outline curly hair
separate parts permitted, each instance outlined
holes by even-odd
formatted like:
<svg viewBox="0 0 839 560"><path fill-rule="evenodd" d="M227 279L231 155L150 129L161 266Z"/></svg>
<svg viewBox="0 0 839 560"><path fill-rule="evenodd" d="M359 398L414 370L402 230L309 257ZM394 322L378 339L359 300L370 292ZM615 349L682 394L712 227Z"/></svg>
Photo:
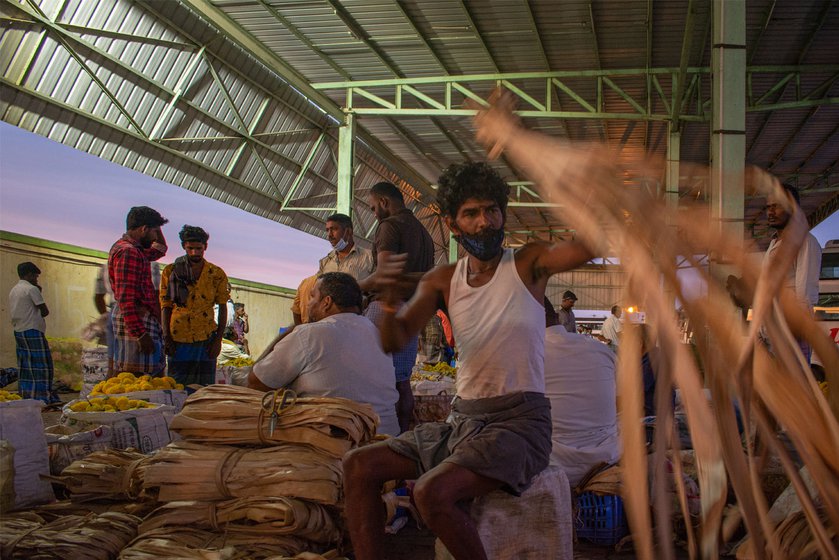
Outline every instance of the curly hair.
<svg viewBox="0 0 839 560"><path fill-rule="evenodd" d="M184 225L179 234L182 245L188 242L199 242L203 244L206 244L209 238L209 234L200 227L188 225Z"/></svg>
<svg viewBox="0 0 839 560"><path fill-rule="evenodd" d="M471 163L453 164L446 168L438 180L437 202L443 215L455 218L460 207L467 199L472 198L491 200L497 202L502 211L506 211L510 188L497 172L484 162L469 162Z"/></svg>

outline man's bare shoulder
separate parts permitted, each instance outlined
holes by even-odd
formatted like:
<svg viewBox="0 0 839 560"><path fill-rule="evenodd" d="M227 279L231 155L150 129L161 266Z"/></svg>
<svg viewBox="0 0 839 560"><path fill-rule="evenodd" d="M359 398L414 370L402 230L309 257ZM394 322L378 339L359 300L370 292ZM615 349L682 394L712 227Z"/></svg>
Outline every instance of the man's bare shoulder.
<svg viewBox="0 0 839 560"><path fill-rule="evenodd" d="M439 289L441 287L449 285L456 268L456 263L445 263L437 266L428 271L422 278L421 282L425 282L434 287Z"/></svg>

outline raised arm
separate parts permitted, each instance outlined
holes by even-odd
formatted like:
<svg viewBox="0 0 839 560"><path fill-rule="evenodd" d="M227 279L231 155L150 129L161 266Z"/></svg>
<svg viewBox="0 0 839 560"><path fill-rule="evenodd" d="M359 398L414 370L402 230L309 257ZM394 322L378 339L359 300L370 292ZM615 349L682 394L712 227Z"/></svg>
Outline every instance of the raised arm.
<svg viewBox="0 0 839 560"><path fill-rule="evenodd" d="M412 298L396 313L399 300L399 285L402 280L402 271L405 261L404 255L394 255L384 252L379 254L378 267L383 305L384 316L380 327L383 347L386 352L396 351L404 347L411 337L419 333L441 305L446 273L445 267L439 267L431 270L422 277Z"/></svg>

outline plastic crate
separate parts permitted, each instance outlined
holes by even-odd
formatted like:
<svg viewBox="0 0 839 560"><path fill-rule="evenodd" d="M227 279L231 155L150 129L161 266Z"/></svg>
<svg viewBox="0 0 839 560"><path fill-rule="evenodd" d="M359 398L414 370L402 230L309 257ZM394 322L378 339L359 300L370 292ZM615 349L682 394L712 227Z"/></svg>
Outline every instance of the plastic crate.
<svg viewBox="0 0 839 560"><path fill-rule="evenodd" d="M615 495L598 495L589 492L580 495L577 499L577 512L575 522L575 529L578 538L585 539L595 544L608 545L616 545L628 532L628 527L624 513L623 503L620 497Z"/></svg>

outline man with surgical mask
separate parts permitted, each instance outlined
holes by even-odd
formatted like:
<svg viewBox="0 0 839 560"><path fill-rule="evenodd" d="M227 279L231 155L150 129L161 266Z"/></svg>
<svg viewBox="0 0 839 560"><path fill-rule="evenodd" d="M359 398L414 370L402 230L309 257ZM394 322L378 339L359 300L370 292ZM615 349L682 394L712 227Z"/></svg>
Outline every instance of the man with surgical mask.
<svg viewBox="0 0 839 560"><path fill-rule="evenodd" d="M375 268L372 252L354 243L353 228L351 218L344 214L337 213L327 217L326 226L327 239L334 248L319 262L319 274L331 272L345 272L360 282L372 273Z"/></svg>
<svg viewBox="0 0 839 560"><path fill-rule="evenodd" d="M545 289L551 275L575 269L595 256L577 241L531 242L515 250L502 246L510 186L486 163L472 162L448 167L438 180L437 205L448 229L466 254L455 263L440 265L422 276L412 297L403 306L400 286L411 277L410 255L378 251L377 271L371 278L377 289L383 318L380 329L384 351L401 348L424 327L439 308L449 315L459 351L456 393L447 423L421 423L410 432L348 452L343 461L345 499L354 506L345 511L356 560L376 560L386 557L381 485L388 480L416 479L412 499L426 524L455 558L486 559L488 555L467 509L473 499L500 488L518 496L530 486L532 479L548 465L552 447L550 402L545 395Z"/></svg>

